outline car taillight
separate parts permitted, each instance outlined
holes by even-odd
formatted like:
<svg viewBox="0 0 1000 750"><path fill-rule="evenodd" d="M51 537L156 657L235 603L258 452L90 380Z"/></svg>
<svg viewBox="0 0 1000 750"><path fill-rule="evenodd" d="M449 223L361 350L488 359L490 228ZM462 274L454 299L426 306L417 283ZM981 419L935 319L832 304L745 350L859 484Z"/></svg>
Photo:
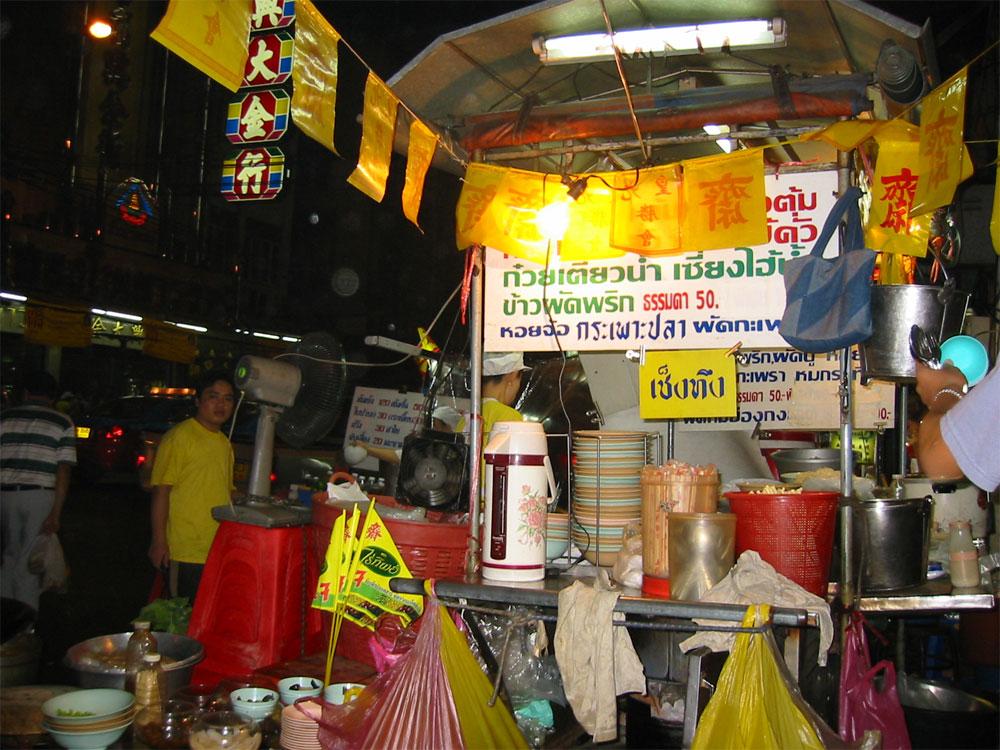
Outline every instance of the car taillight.
<svg viewBox="0 0 1000 750"><path fill-rule="evenodd" d="M272 484L277 479L277 475L275 473L271 473L269 479L269 480Z"/></svg>
<svg viewBox="0 0 1000 750"><path fill-rule="evenodd" d="M120 439L124 434L124 429L120 426L116 425L111 428L105 433L105 438L111 440Z"/></svg>
<svg viewBox="0 0 1000 750"><path fill-rule="evenodd" d="M144 455L138 455L136 459L136 464L138 468L141 468L148 458Z"/></svg>

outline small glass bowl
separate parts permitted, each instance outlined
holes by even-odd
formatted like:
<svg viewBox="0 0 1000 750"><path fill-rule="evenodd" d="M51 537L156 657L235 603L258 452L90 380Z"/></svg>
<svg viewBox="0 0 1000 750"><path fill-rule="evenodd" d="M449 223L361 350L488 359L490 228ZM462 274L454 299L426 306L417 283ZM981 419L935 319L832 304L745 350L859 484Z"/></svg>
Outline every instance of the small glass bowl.
<svg viewBox="0 0 1000 750"><path fill-rule="evenodd" d="M150 748L178 749L187 748L189 744L189 732L196 719L197 707L193 702L173 699L167 701L162 709L158 707L145 707L136 716L134 723L134 734L142 742Z"/></svg>
<svg viewBox="0 0 1000 750"><path fill-rule="evenodd" d="M190 730L189 741L191 750L258 750L261 744L262 736L261 730L255 721L243 719L233 711L222 711L220 712L205 712L196 719Z"/></svg>

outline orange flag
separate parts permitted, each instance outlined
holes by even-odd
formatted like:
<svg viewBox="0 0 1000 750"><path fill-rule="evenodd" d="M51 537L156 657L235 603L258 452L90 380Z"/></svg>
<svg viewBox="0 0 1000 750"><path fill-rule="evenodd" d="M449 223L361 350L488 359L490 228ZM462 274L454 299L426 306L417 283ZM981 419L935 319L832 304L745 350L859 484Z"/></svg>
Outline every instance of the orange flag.
<svg viewBox="0 0 1000 750"><path fill-rule="evenodd" d="M340 35L317 10L310 0L297 0L292 75L294 88L291 105L292 118L297 127L307 135L335 153L334 134L336 98L338 79L338 46Z"/></svg>
<svg viewBox="0 0 1000 750"><path fill-rule="evenodd" d="M407 162L404 187L402 193L402 202L404 214L411 222L419 228L418 217L426 174L432 161L439 138L432 130L419 120L413 119L409 131Z"/></svg>
<svg viewBox="0 0 1000 750"><path fill-rule="evenodd" d="M170 0L165 16L149 36L210 77L235 93L242 84L248 52L248 45L251 23L251 0Z"/></svg>
<svg viewBox="0 0 1000 750"><path fill-rule="evenodd" d="M917 163L917 171L925 177L918 186L911 210L913 214L925 213L951 202L962 173L965 100L968 67L964 68L922 100L919 159Z"/></svg>
<svg viewBox="0 0 1000 750"><path fill-rule="evenodd" d="M383 199L390 165L398 102L388 87L373 73L369 73L365 89L365 101L362 126L362 139L357 167L348 179L349 183L377 202Z"/></svg>
<svg viewBox="0 0 1000 750"><path fill-rule="evenodd" d="M736 154L716 156L683 162L683 252L762 245L767 242L767 231L763 161L760 149L750 149Z"/></svg>

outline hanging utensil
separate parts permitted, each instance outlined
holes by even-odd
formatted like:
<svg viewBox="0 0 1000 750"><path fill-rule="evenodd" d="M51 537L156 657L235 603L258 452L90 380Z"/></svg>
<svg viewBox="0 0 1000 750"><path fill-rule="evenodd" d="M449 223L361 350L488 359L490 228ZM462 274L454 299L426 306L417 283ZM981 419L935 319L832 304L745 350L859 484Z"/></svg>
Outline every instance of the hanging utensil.
<svg viewBox="0 0 1000 750"><path fill-rule="evenodd" d="M935 336L929 333L918 325L912 325L910 330L909 341L912 356L926 366L935 369L941 369L941 348Z"/></svg>

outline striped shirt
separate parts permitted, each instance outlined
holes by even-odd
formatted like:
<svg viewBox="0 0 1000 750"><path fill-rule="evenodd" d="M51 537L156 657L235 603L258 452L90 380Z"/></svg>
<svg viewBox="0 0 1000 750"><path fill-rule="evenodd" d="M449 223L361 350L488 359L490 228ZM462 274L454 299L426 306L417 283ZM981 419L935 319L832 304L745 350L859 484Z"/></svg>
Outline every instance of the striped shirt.
<svg viewBox="0 0 1000 750"><path fill-rule="evenodd" d="M32 484L53 489L58 465L76 465L75 426L68 416L44 405L40 402L27 402L23 405L5 410L0 421L0 484Z"/></svg>

